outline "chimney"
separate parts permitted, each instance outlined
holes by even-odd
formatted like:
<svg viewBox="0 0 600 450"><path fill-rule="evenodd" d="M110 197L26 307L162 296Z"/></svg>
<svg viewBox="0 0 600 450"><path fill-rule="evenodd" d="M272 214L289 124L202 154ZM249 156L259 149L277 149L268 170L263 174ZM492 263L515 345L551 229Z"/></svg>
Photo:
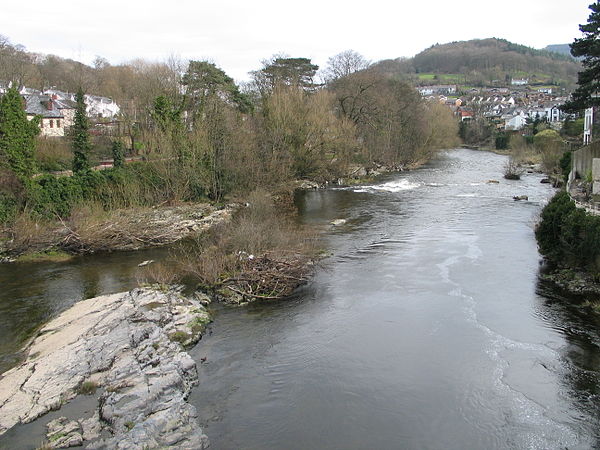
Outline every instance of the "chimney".
<svg viewBox="0 0 600 450"><path fill-rule="evenodd" d="M53 102L52 98L49 98L47 105L47 109L49 110L53 110Z"/></svg>
<svg viewBox="0 0 600 450"><path fill-rule="evenodd" d="M51 100L57 100L58 98L57 94L52 94L51 98L53 99Z"/></svg>

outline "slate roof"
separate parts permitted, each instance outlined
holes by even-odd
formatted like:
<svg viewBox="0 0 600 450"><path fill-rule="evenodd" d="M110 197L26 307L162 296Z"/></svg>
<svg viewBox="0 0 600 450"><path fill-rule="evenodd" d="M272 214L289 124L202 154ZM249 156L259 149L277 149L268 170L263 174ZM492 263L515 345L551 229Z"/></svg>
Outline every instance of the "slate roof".
<svg viewBox="0 0 600 450"><path fill-rule="evenodd" d="M53 101L58 109L76 109L76 102L68 99L54 99Z"/></svg>
<svg viewBox="0 0 600 450"><path fill-rule="evenodd" d="M57 100L53 100L53 108L48 110L48 103L51 97L44 95L37 95L25 95L26 106L25 110L28 115L39 115L45 118L64 118L64 116L60 109L56 106Z"/></svg>

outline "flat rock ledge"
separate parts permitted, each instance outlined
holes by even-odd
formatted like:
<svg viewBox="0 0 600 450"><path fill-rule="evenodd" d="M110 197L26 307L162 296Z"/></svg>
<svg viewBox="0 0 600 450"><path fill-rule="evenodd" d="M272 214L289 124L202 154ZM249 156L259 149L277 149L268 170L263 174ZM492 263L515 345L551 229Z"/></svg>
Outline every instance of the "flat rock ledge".
<svg viewBox="0 0 600 450"><path fill-rule="evenodd" d="M78 395L90 394L95 391L97 396L97 408L93 416L73 420L62 417L47 424L47 446L55 448L84 445L88 448L131 449L169 448L182 449L205 449L209 442L199 426L196 410L186 400L198 377L195 363L183 347L196 343L210 319L200 299L185 298L177 291L144 288L90 299L79 302L43 327L29 348L29 355L26 361L0 376L0 435L19 423L28 423L61 406Z"/></svg>

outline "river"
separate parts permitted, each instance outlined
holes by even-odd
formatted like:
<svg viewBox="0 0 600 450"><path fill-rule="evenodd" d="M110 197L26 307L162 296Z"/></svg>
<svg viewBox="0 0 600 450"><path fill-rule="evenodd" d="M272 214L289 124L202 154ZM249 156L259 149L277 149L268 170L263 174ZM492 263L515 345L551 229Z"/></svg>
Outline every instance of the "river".
<svg viewBox="0 0 600 450"><path fill-rule="evenodd" d="M554 192L537 174L525 174L520 181L508 181L501 178L506 157L472 150L452 150L419 170L387 176L373 185L305 192L298 199L301 221L327 229L323 243L333 254L320 265L313 279L288 300L234 308L214 305L215 320L204 339L190 352L199 365L200 383L190 397L214 449L393 449L596 448L600 446L600 354L599 321L539 276L543 269L532 230L542 207ZM67 263L4 266L0 268L0 362L0 372L15 362L17 345L40 323L81 298L134 286L137 262L167 257L167 250L149 252L85 257ZM528 195L528 201L513 201L514 195ZM336 227L328 225L337 218L347 222Z"/></svg>

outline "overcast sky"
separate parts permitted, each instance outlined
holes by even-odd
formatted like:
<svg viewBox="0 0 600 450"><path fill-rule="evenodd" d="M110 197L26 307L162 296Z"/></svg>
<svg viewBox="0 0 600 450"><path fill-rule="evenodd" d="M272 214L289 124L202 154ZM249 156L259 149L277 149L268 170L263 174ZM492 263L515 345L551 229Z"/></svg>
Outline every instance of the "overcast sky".
<svg viewBox="0 0 600 450"><path fill-rule="evenodd" d="M295 57L308 57L323 68L329 57L347 49L354 49L372 61L413 55L434 44L478 38L496 37L537 48L551 44L568 43L581 36L578 25L587 21L591 0L511 0L498 1L472 0L453 1L443 0L416 1L350 0L308 0L293 2L278 0L173 0L169 1L141 0L63 0L59 2L30 0L24 2L5 2L0 9L0 33L33 52L49 53L90 63L98 54L114 65L137 58L161 61L174 54L186 59L210 59L238 81L248 79L247 73L260 67L260 62L274 54L283 53Z"/></svg>

